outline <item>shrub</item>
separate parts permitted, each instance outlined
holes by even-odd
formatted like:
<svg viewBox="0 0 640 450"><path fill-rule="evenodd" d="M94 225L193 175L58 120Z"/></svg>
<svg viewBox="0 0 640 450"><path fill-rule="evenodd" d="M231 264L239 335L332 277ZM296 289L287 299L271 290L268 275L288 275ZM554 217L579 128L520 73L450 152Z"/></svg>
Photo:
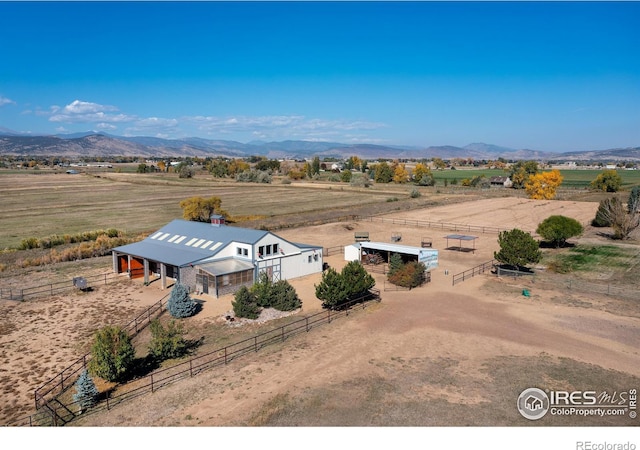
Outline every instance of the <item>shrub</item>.
<svg viewBox="0 0 640 450"><path fill-rule="evenodd" d="M433 186L436 184L435 177L430 173L426 173L422 175L417 184L421 186Z"/></svg>
<svg viewBox="0 0 640 450"><path fill-rule="evenodd" d="M568 238L581 235L583 232L583 226L575 219L560 215L554 215L549 217L539 224L536 230L536 233L543 237L544 240L554 245L558 248L565 245Z"/></svg>
<svg viewBox="0 0 640 450"><path fill-rule="evenodd" d="M411 289L412 288L422 285L426 279L425 274L426 268L424 264L416 261L411 261L403 265L395 271L389 273L388 280L393 284Z"/></svg>
<svg viewBox="0 0 640 450"><path fill-rule="evenodd" d="M601 190L607 192L617 192L620 188L622 183L622 179L616 170L613 169L609 170L605 170L600 174L589 184L592 189Z"/></svg>
<svg viewBox="0 0 640 450"><path fill-rule="evenodd" d="M235 294L234 301L232 301L232 306L236 317L252 319L257 319L260 314L260 308L257 304L255 295L245 286L242 286Z"/></svg>
<svg viewBox="0 0 640 450"><path fill-rule="evenodd" d="M91 351L92 358L89 362L89 371L93 374L102 378L108 381L118 381L123 378L131 367L133 363L135 355L135 351L129 336L122 328L115 326L106 326L95 333Z"/></svg>
<svg viewBox="0 0 640 450"><path fill-rule="evenodd" d="M640 186L634 186L631 191L628 199L627 208L629 214L640 213Z"/></svg>
<svg viewBox="0 0 640 450"><path fill-rule="evenodd" d="M85 369L81 374L75 384L76 392L73 396L73 400L78 403L81 412L93 406L97 403L99 392L88 371Z"/></svg>
<svg viewBox="0 0 640 450"><path fill-rule="evenodd" d="M350 170L346 170L340 173L340 178L342 182L344 182L348 183L351 181L352 177L352 173Z"/></svg>
<svg viewBox="0 0 640 450"><path fill-rule="evenodd" d="M167 308L172 317L177 318L186 318L194 315L197 309L197 304L194 300L190 298L187 287L180 283L176 283L173 288L168 301Z"/></svg>
<svg viewBox="0 0 640 450"><path fill-rule="evenodd" d="M612 206L610 203L618 202L618 198L613 197L612 198L601 200L599 204L599 207L594 218L591 222L591 225L595 227L609 227L612 225L610 216L608 212L611 210Z"/></svg>
<svg viewBox="0 0 640 450"><path fill-rule="evenodd" d="M418 198L422 195L419 190L414 188L411 192L410 195L411 198Z"/></svg>
<svg viewBox="0 0 640 450"><path fill-rule="evenodd" d="M186 353L188 346L187 342L183 337L185 333L182 324L174 320L170 321L165 329L159 320L155 319L150 324L150 330L152 335L152 339L149 345L149 353L157 360L162 360L181 357Z"/></svg>

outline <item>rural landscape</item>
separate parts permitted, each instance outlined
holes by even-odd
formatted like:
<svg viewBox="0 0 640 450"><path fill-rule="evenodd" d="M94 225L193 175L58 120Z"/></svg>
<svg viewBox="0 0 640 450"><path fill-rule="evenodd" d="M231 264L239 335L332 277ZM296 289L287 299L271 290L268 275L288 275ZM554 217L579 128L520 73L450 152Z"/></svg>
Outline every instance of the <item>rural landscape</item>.
<svg viewBox="0 0 640 450"><path fill-rule="evenodd" d="M616 224L593 225L603 204L625 205L640 189L640 174L633 161L608 168L597 162L581 169L531 161L403 160L369 160L365 171L361 157L282 161L265 158L188 158L171 165L170 158L86 161L71 166L49 158L27 158L6 157L0 176L4 207L0 223L0 335L1 423L15 426L52 425L51 414L35 407L33 394L91 352L96 332L104 326L125 326L168 298L173 286L163 289L158 281L147 283L113 272L110 248L143 239L168 222L183 217L183 199L216 197L231 226L271 231L289 242L304 242L322 247L326 265L339 271L346 265L344 249L362 232L372 241L420 247L427 243L438 251L438 267L429 270L429 280L409 289L393 284L383 268L365 265L380 298L335 311L335 317L316 294L325 272L288 280L303 306L285 314L265 309L256 320L234 317L234 293L217 297L190 293L200 307L194 315L180 320L192 351L145 368L125 382L114 383L92 375L98 390L97 403L80 413L74 405L71 416L59 412L57 425L78 426L638 426L634 405L626 403L640 385L640 306L639 302L640 228L631 226L622 236ZM551 391L598 391L626 404L625 414L604 416L550 415L535 421L523 417L515 406L522 390L534 387ZM282 339L220 363L127 398L126 391L157 373L274 331L282 330ZM515 228L532 237L541 257L516 273L497 261L501 250L499 237ZM540 224L553 215L575 220L581 227L553 244L540 235ZM530 188L530 177L557 171L562 178L551 194ZM144 325L132 338L136 359L143 362L152 341L150 327ZM528 188L505 187L503 179L515 180L529 162ZM71 404L78 373L57 398L56 404ZM453 233L473 236L473 245L448 242ZM284 335L286 328L306 318L306 331ZM220 169L245 165L245 172L221 175ZM72 284L77 276L89 281L89 289L79 289ZM157 319L166 325L172 317L163 309ZM323 322L309 328L312 317L322 317Z"/></svg>

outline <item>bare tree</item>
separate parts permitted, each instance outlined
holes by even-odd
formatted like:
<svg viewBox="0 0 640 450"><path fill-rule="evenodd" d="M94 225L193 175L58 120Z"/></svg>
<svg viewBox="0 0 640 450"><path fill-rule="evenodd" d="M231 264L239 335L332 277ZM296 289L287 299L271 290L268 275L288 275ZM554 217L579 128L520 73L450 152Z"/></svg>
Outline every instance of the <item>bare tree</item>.
<svg viewBox="0 0 640 450"><path fill-rule="evenodd" d="M637 205L630 205L627 209L624 204L615 198L611 198L602 202L602 209L601 211L604 219L610 223L614 233L613 236L614 239L628 239L631 233L640 226L640 212L638 212Z"/></svg>

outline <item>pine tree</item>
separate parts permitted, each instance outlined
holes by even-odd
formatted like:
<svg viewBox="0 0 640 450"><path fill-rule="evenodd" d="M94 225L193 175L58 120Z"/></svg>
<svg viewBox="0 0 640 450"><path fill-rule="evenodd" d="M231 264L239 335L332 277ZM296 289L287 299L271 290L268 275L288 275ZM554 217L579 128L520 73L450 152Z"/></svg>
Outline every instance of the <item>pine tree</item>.
<svg viewBox="0 0 640 450"><path fill-rule="evenodd" d="M179 283L176 283L173 288L168 301L167 308L172 317L177 318L185 318L194 315L197 309L197 303L190 298L187 288L183 285Z"/></svg>
<svg viewBox="0 0 640 450"><path fill-rule="evenodd" d="M538 242L528 233L518 229L511 229L513 230L500 232L498 238L498 242L500 246L500 250L494 253L494 258L504 264L515 267L524 267L531 263L536 263L540 261L542 257Z"/></svg>
<svg viewBox="0 0 640 450"><path fill-rule="evenodd" d="M280 280L272 285L272 291L271 295L272 299L272 307L280 311L292 311L301 307L302 303L296 292L294 287L286 280Z"/></svg>
<svg viewBox="0 0 640 450"><path fill-rule="evenodd" d="M81 412L91 407L97 403L97 399L99 392L88 371L85 369L81 374L75 385L76 389L76 394L73 395L74 402L78 402Z"/></svg>
<svg viewBox="0 0 640 450"><path fill-rule="evenodd" d="M245 286L242 286L235 294L235 298L232 302L232 306L236 317L252 319L257 319L260 314L260 308L257 304L255 295Z"/></svg>

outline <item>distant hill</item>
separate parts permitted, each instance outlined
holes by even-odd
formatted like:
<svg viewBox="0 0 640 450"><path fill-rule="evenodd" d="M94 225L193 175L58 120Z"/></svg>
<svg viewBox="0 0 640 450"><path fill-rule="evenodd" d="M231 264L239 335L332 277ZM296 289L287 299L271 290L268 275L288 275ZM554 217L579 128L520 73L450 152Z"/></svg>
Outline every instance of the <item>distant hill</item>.
<svg viewBox="0 0 640 450"><path fill-rule="evenodd" d="M530 159L541 160L590 160L599 161L640 160L640 147L620 149L593 150L577 152L555 153L524 149L513 149L485 143L473 143L464 147L442 146L417 147L369 144L353 144L292 140L273 142L255 141L248 143L224 140L210 140L201 138L165 139L153 137L123 137L91 132L68 135L42 136L22 135L0 126L0 155L11 155L56 156L69 158L80 157L138 156L143 157L206 157L217 156L230 157L263 156L274 159L278 158L307 159L316 156L323 158L331 157L340 159L356 156L365 159L415 159L439 157L443 159L464 158L483 160L502 158L516 160Z"/></svg>

